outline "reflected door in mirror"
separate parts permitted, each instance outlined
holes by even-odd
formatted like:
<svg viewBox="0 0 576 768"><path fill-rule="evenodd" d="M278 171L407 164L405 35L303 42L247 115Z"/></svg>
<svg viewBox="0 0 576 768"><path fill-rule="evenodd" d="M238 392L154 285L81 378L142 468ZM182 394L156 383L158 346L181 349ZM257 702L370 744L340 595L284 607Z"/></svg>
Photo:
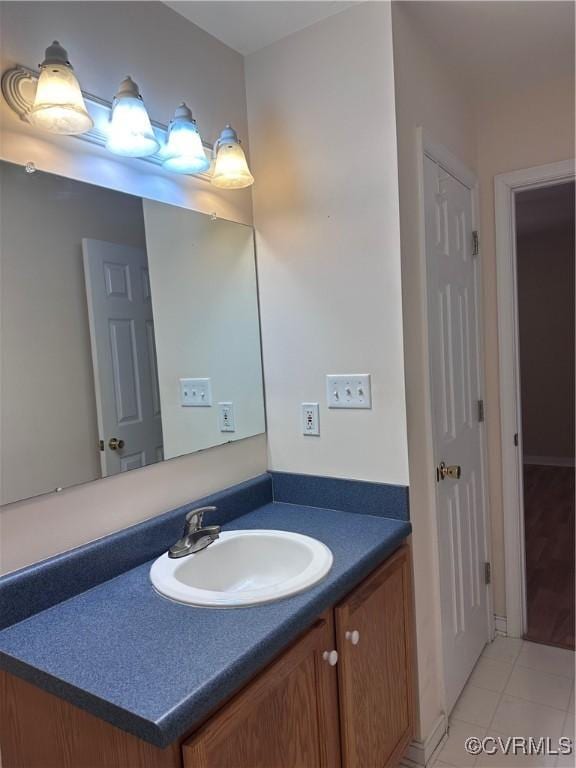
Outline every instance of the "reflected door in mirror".
<svg viewBox="0 0 576 768"><path fill-rule="evenodd" d="M146 253L143 249L83 238L82 245L84 263L101 455L102 477L141 467L162 459L162 431L149 274Z"/></svg>

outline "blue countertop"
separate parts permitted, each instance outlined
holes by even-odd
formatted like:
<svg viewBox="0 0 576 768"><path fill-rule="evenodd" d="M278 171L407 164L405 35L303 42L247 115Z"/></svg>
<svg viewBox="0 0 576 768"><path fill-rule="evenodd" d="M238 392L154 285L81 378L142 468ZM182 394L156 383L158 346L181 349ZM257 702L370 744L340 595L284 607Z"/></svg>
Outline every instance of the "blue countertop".
<svg viewBox="0 0 576 768"><path fill-rule="evenodd" d="M410 524L403 520L282 503L271 502L222 526L225 530L259 528L289 530L314 536L329 546L335 556L332 570L322 582L302 594L270 604L238 609L205 609L181 605L163 598L154 591L149 580L149 561L0 631L0 667L157 746L165 748L197 724L249 680L316 620L323 611L335 604L396 549L411 532Z"/></svg>

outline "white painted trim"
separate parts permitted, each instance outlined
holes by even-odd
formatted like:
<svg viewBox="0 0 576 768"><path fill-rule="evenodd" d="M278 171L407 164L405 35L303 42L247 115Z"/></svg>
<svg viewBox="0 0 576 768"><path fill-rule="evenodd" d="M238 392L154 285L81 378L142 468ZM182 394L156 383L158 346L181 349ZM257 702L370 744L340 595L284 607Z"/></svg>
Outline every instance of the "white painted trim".
<svg viewBox="0 0 576 768"><path fill-rule="evenodd" d="M444 744L448 733L448 720L444 712L435 722L430 732L424 741L416 740L412 741L400 763L405 768L413 768L416 766L425 766L431 764L436 754Z"/></svg>
<svg viewBox="0 0 576 768"><path fill-rule="evenodd" d="M426 467L427 485L427 500L433 522L431 534L432 538L432 561L434 573L434 584L432 584L432 596L437 606L437 613L434 629L438 669L438 681L440 688L440 697L443 708L447 710L446 703L445 678L442 645L442 625L440 609L440 581L439 548L437 518L437 493L434 472L435 466L434 453L431 386L424 388L425 405L424 410L424 424L422 424L422 438L425 442L426 455L430 458ZM422 352L424 359L424 366L430 381L430 372L431 368L428 342L429 336L426 242L424 176L425 145L430 148L431 143L425 135L422 128L418 127L416 133L416 149L418 196L419 263L420 283L420 304L424 309L421 315Z"/></svg>
<svg viewBox="0 0 576 768"><path fill-rule="evenodd" d="M417 130L422 150L426 155L436 162L463 184L467 187L472 190L479 184L476 175L472 172L454 155L444 146L434 141L426 131L421 126Z"/></svg>
<svg viewBox="0 0 576 768"><path fill-rule="evenodd" d="M507 631L507 620L505 616L501 616L495 615L494 619L495 625L496 634L500 635L507 636L508 632Z"/></svg>
<svg viewBox="0 0 576 768"><path fill-rule="evenodd" d="M523 456L523 463L526 465L549 466L556 467L575 467L576 462L574 457L534 456Z"/></svg>
<svg viewBox="0 0 576 768"><path fill-rule="evenodd" d="M523 505L521 411L519 372L518 328L515 219L514 202L516 191L547 186L574 178L575 160L566 161L500 174L494 178L498 325L502 467L507 629L510 636L521 637L525 632L526 598ZM514 434L518 434L518 447L514 443Z"/></svg>
<svg viewBox="0 0 576 768"><path fill-rule="evenodd" d="M432 138L423 127L417 127L417 166L418 170L419 226L421 290L421 306L426 309L423 313L422 328L423 349L428 377L431 382L431 370L429 349L428 300L427 280L428 270L426 254L424 181L424 157L428 156L472 191L472 206L473 228L479 230L479 190L477 177L451 152ZM481 453L483 465L484 486L483 491L484 521L484 542L487 559L491 562L491 538L489 500L489 480L487 454L486 425L481 423ZM480 356L480 377L482 391L486 392L483 327L483 303L482 270L479 271L477 306L478 310L478 331ZM437 490L431 469L428 489L428 497L434 521L434 547L433 558L437 583L439 585L439 545L436 533L438 529L437 520ZM429 456L434 456L431 390L429 385L426 389L426 402L425 406L426 420L423 426L423 435ZM495 632L493 605L493 587L487 584L487 610L488 632L487 643L494 639ZM439 664L443 686L444 679L441 627L441 620L436 623L437 634L436 641L440 653ZM445 689L442 693L444 705L446 704Z"/></svg>
<svg viewBox="0 0 576 768"><path fill-rule="evenodd" d="M489 500L490 496L490 479L488 457L487 434L487 425L484 421L480 425L481 443L482 441L481 452L483 467L484 484L483 491L485 549L487 561L492 564L492 540L491 513ZM480 356L480 380L482 396L485 401L487 391L484 328L484 308L483 269L478 269L477 318ZM494 589L492 584L486 586L487 592L487 604L489 636L488 641L492 641L496 633L494 614ZM479 182L476 183L472 191L473 223L474 228L478 231L480 221ZM479 235L479 252L477 257L481 264L482 254L482 237Z"/></svg>

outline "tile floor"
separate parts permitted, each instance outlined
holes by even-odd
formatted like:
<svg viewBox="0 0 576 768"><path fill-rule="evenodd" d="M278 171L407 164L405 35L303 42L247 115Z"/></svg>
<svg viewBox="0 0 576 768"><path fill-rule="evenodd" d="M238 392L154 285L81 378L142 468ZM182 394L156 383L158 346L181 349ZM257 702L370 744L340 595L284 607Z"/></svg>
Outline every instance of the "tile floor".
<svg viewBox="0 0 576 768"><path fill-rule="evenodd" d="M548 736L555 740L562 736L574 737L575 727L574 700L575 652L510 638L498 637L485 649L451 715L449 737L436 757L433 768L506 768L516 766L533 766L537 768L576 768L576 752L568 756L483 755L475 757L466 753L463 742L469 737Z"/></svg>

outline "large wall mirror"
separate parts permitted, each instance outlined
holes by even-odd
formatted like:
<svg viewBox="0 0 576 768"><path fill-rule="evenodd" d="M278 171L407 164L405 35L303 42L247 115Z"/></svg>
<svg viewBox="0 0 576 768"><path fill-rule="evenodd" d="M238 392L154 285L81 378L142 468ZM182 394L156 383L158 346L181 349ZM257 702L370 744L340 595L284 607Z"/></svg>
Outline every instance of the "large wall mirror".
<svg viewBox="0 0 576 768"><path fill-rule="evenodd" d="M2 504L134 469L265 431L265 422L253 228L181 208L41 172L27 173L23 167L0 161L1 397L0 459Z"/></svg>

